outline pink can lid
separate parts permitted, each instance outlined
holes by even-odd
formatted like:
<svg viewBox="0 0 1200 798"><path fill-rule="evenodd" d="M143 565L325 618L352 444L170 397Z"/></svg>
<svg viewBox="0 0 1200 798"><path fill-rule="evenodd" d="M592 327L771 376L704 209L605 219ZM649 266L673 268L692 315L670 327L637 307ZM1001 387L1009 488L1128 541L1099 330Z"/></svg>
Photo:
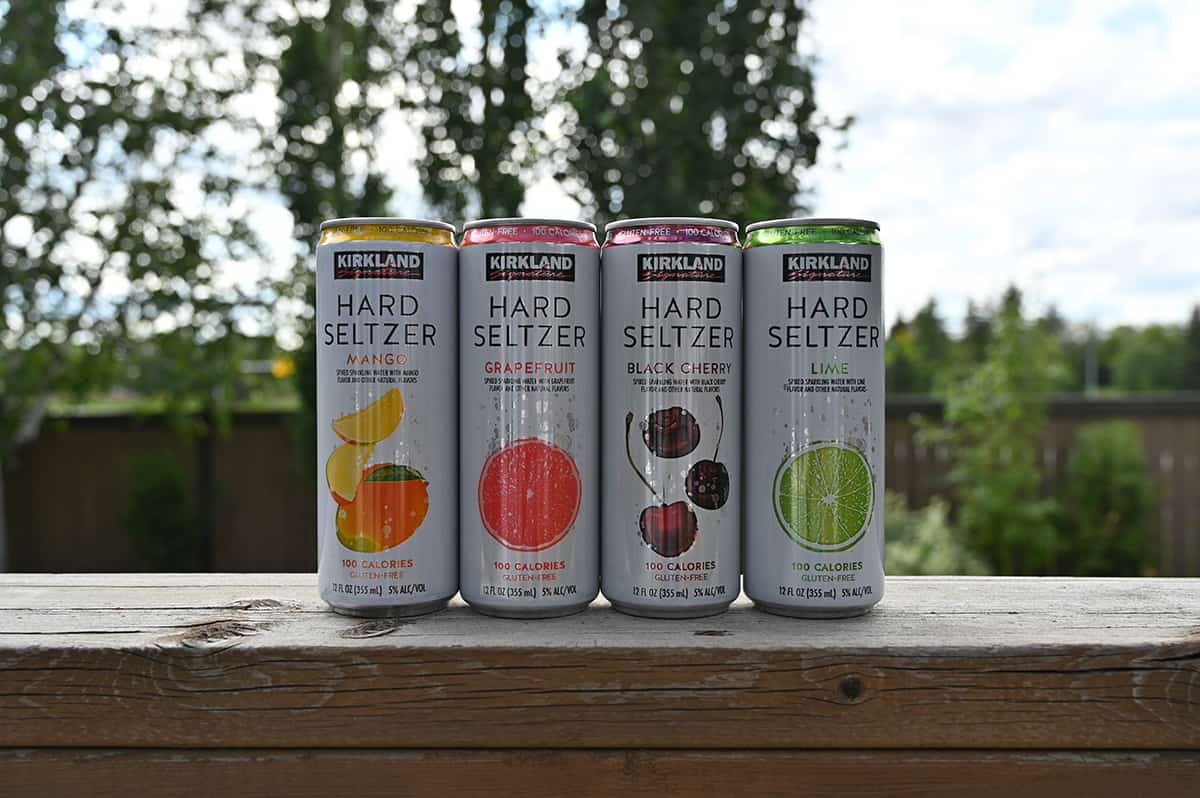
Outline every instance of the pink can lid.
<svg viewBox="0 0 1200 798"><path fill-rule="evenodd" d="M526 243L571 244L590 247L598 247L595 233L597 228L589 223L575 220L515 217L477 220L466 223L460 247L481 244Z"/></svg>
<svg viewBox="0 0 1200 798"><path fill-rule="evenodd" d="M700 217L648 217L623 220L610 223L605 227L606 235L605 246L644 243L696 243L721 244L737 246L739 226L732 221Z"/></svg>

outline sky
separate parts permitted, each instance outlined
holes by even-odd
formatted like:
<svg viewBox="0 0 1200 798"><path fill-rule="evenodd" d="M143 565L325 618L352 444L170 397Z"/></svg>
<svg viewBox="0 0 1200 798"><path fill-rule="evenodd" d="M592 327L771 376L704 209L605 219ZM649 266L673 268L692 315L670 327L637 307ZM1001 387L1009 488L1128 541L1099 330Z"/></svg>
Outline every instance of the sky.
<svg viewBox="0 0 1200 798"><path fill-rule="evenodd" d="M1035 311L1054 306L1071 321L1108 328L1125 323L1182 322L1200 298L1200 3L1195 0L927 0L899 3L882 0L811 0L812 19L801 48L817 56L817 100L821 113L856 116L844 149L827 146L805 181L814 189L808 201L815 214L872 218L880 222L885 249L885 298L889 322L909 316L932 297L953 329L959 324L968 301L993 302L1010 283L1021 287ZM399 111L386 122L382 150L396 193L396 214L426 213L412 159L417 140ZM265 198L251 212L267 238L280 242L278 264L290 260L291 217L278 198ZM531 185L521 211L529 215L570 215L578 208L550 179ZM559 25L531 43L534 74L548 78L556 68L553 54L563 44L577 44L578 34ZM479 0L453 0L454 10L468 32L479 15ZM239 279L252 286L254 270L238 270Z"/></svg>
<svg viewBox="0 0 1200 798"><path fill-rule="evenodd" d="M820 57L817 103L825 112L857 116L846 148L814 173L816 212L867 216L881 221L887 275L885 287L890 312L909 315L932 295L951 317L960 317L967 299L993 300L1009 282L1018 285L1039 306L1053 304L1071 320L1103 326L1183 320L1200 297L1200 3L1156 1L930 2L904 3L816 0L811 36Z"/></svg>
<svg viewBox="0 0 1200 798"><path fill-rule="evenodd" d="M1084 0L911 2L814 0L806 48L818 56L816 99L822 112L857 117L843 151L827 150L809 177L814 214L866 217L879 221L885 248L885 294L889 320L911 315L932 296L951 323L960 320L968 300L993 301L1011 283L1019 286L1038 310L1054 305L1071 320L1108 327L1124 323L1181 322L1200 299L1200 2ZM552 184L535 185L522 209L529 214L563 212L564 199Z"/></svg>

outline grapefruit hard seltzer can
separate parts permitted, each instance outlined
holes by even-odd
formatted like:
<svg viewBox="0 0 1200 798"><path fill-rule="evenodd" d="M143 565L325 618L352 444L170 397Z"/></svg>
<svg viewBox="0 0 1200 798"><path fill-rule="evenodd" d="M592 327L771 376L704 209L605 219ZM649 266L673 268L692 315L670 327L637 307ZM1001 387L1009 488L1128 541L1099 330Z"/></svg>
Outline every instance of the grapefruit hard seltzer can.
<svg viewBox="0 0 1200 798"><path fill-rule="evenodd" d="M462 597L478 612L505 617L530 618L559 616L581 611L598 594L598 513L599 457L597 431L599 380L599 253L594 226L581 222L547 219L494 219L466 223L460 256L460 389L461 477L460 577Z"/></svg>
<svg viewBox="0 0 1200 798"><path fill-rule="evenodd" d="M368 616L413 616L443 608L457 590L457 432L455 362L457 350L457 258L452 225L431 221L383 218L355 218L324 221L317 251L317 434L319 471L324 475L327 490L319 491L317 513L319 586L321 597L340 613Z"/></svg>
<svg viewBox="0 0 1200 798"><path fill-rule="evenodd" d="M882 286L883 256L876 223L864 220L811 218L769 221L748 225L745 254L746 418L745 590L760 608L771 612L808 618L843 617L865 613L881 599L884 587L884 368Z"/></svg>
<svg viewBox="0 0 1200 798"><path fill-rule="evenodd" d="M603 326L604 353L602 419L605 500L602 541L602 589L617 610L635 615L670 618L702 617L724 611L740 592L741 259L736 223L687 217L621 220L607 225L602 268L604 297Z"/></svg>

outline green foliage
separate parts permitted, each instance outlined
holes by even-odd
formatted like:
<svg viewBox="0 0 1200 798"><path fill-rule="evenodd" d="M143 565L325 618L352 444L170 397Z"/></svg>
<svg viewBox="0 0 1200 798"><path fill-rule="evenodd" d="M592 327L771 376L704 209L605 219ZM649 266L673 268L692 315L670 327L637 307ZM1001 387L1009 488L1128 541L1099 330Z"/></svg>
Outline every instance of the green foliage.
<svg viewBox="0 0 1200 798"><path fill-rule="evenodd" d="M516 216L524 194L523 177L536 159L543 156L550 142L545 116L534 111L535 93L540 91L529 74L529 41L548 21L545 12L538 12L528 0L481 0L479 30L460 31L448 0L432 0L423 4L417 15L405 65L408 80L403 102L413 110L424 148L416 160L426 200L441 214L457 219L469 214L484 217ZM464 36L479 35L483 49L478 58L469 58Z"/></svg>
<svg viewBox="0 0 1200 798"><path fill-rule="evenodd" d="M913 318L910 323L898 318L889 334L885 350L887 391L898 393L931 393L939 379L953 367L956 354L955 341L950 337L938 312L935 299L930 299Z"/></svg>
<svg viewBox="0 0 1200 798"><path fill-rule="evenodd" d="M1184 331L1182 366L1180 373L1180 381L1178 387L1189 390L1200 390L1200 304L1197 304L1193 309Z"/></svg>
<svg viewBox="0 0 1200 798"><path fill-rule="evenodd" d="M311 475L314 480L318 479L317 450L318 422L316 412L317 369L316 362L316 336L310 335L304 339L304 344L296 356L296 369L293 380L301 405L295 416L292 433L296 442L296 452L300 459L297 465L301 474Z"/></svg>
<svg viewBox="0 0 1200 798"><path fill-rule="evenodd" d="M296 221L295 234L304 264L295 283L312 304L311 256L320 220L333 216L383 215L396 203L381 168L385 114L397 108L416 129L415 159L421 195L404 201L446 218L518 215L528 182L552 175L592 214L720 213L733 218L783 216L797 211L804 169L816 162L821 130L843 130L848 123L831 124L817 117L810 58L797 48L807 16L804 3L758 0L735 7L723 2L616 5L588 0L579 7L514 0L483 0L477 26L461 30L448 0L429 0L412 9L393 2L333 0L326 5L301 5L271 28L286 43L278 68L283 114L271 145L282 194ZM560 53L558 75L531 71L530 43L552 27L581 35L585 46ZM305 342L295 381L306 409L297 425L300 436L315 428L311 316L306 316L299 330Z"/></svg>
<svg viewBox="0 0 1200 798"><path fill-rule="evenodd" d="M398 100L393 78L403 63L393 50L408 36L418 33L392 13L394 3L377 0L332 0L326 4L301 4L271 22L272 33L286 45L277 59L278 93L283 105L270 149L281 192L294 217L294 234L304 255L311 255L321 221L332 217L385 215L392 196L383 172L382 121ZM306 261L302 273L306 276L312 271Z"/></svg>
<svg viewBox="0 0 1200 798"><path fill-rule="evenodd" d="M245 63L254 57L254 43L230 34L239 24L216 3L194 1L187 7L189 27L159 26L125 15L118 0L71 3L10 0L0 18L0 460L9 453L20 435L32 433L49 395L82 394L115 384L142 389L141 376L156 374L138 355L169 350L187 361L188 385L172 385L167 397L178 405L197 400L219 413L223 387L238 376L227 360L197 355L249 326L270 332L275 296L267 285L251 296L229 287L224 270L259 256L259 243L245 220L242 191L256 184L254 175L231 166L230 154L215 142L253 133L254 121L235 111L253 81Z"/></svg>
<svg viewBox="0 0 1200 798"><path fill-rule="evenodd" d="M886 497L886 572L891 575L988 575L990 571L984 561L970 549L961 532L953 527L949 520L949 506L942 500L936 499L920 510L910 510L902 496L889 492Z"/></svg>
<svg viewBox="0 0 1200 798"><path fill-rule="evenodd" d="M799 44L807 21L807 3L770 0L734 4L718 0L629 4L584 0L578 18L586 32L586 48L580 63L565 71L557 100L568 107L562 130L568 141L566 151L554 155L555 175L588 212L609 216L718 214L735 219L760 219L792 214L800 207L804 171L816 162L822 131L844 130L850 122L830 123L817 116L811 58Z"/></svg>
<svg viewBox="0 0 1200 798"><path fill-rule="evenodd" d="M941 391L945 412L941 424L924 424L921 434L926 443L948 447L953 463L948 479L959 509L959 522L974 550L980 553L995 572L1007 575L1045 573L1053 568L1057 543L1056 502L1042 496L1042 477L1037 465L1037 442L1046 421L1046 393L1064 369L1055 343L1022 317L1019 296L1010 295L993 321L993 328L984 361L964 378Z"/></svg>
<svg viewBox="0 0 1200 798"><path fill-rule="evenodd" d="M1200 306L1196 306L1186 324L1153 324L1142 327L1124 325L1105 331L1068 323L1052 306L1039 318L1029 320L1043 340L1052 342L1059 364L1046 389L1061 392L1079 392L1096 389L1110 392L1200 390ZM996 304L968 302L961 334L949 336L932 300L909 321L899 317L889 332L886 348L888 390L895 393L930 393L967 373L985 360L995 335L997 320L1010 304L1022 305L1019 292L1012 289Z"/></svg>
<svg viewBox="0 0 1200 798"><path fill-rule="evenodd" d="M413 85L427 85L423 76L412 74L404 55L427 29L397 16L393 2L334 0L325 6L303 5L272 23L273 34L286 44L278 61L279 94L284 106L270 147L281 193L292 215L298 260L290 296L303 299L296 332L301 340L293 383L302 406L293 425L304 473L311 473L316 459L316 377L313 308L315 304L314 260L320 222L333 217L388 216L394 194L385 177L384 116L402 102L398 76L414 77ZM423 18L430 20L448 4L428 3ZM438 17L437 30L443 31L444 18Z"/></svg>
<svg viewBox="0 0 1200 798"><path fill-rule="evenodd" d="M1066 486L1060 571L1079 576L1133 576L1146 574L1154 560L1148 525L1154 504L1154 487L1148 474L1139 428L1130 422L1111 421L1084 426L1077 436L1070 459Z"/></svg>
<svg viewBox="0 0 1200 798"><path fill-rule="evenodd" d="M196 505L188 475L175 456L165 453L141 457L133 461L130 471L131 484L126 512L123 521L138 557L147 572L187 572L208 570L209 543L205 530L204 518Z"/></svg>
<svg viewBox="0 0 1200 798"><path fill-rule="evenodd" d="M1177 326L1154 324L1141 328L1124 326L1114 329L1108 337L1112 342L1109 363L1112 383L1133 391L1169 390L1176 387L1183 387L1180 381L1185 369L1184 331Z"/></svg>

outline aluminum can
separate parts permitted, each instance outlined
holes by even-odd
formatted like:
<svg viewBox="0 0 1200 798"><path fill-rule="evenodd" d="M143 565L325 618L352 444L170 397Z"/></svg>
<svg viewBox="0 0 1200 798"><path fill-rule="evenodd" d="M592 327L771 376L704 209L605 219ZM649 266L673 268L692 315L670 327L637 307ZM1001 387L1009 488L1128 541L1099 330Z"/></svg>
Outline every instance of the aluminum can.
<svg viewBox="0 0 1200 798"><path fill-rule="evenodd" d="M457 257L452 226L443 222L392 218L346 218L323 222L317 253L316 309L317 341L317 466L326 483L317 500L319 595L339 613L364 616L413 616L443 608L457 590L457 424L454 361L457 351Z"/></svg>
<svg viewBox="0 0 1200 798"><path fill-rule="evenodd" d="M602 542L602 590L615 608L628 614L667 618L701 617L723 612L740 593L741 253L736 223L704 218L644 218L609 223L602 257L604 380L602 409L604 508Z"/></svg>
<svg viewBox="0 0 1200 798"><path fill-rule="evenodd" d="M865 613L882 598L884 585L884 399L883 255L876 222L856 219L810 218L767 221L748 225L745 251L746 331L745 590L759 608L775 613L808 618L846 617Z"/></svg>
<svg viewBox="0 0 1200 798"><path fill-rule="evenodd" d="M599 250L593 224L565 220L520 218L473 221L465 225L460 258L460 386L461 478L460 576L462 597L478 612L504 617L525 618L553 617L582 611L599 590L599 457L597 423L599 390Z"/></svg>

